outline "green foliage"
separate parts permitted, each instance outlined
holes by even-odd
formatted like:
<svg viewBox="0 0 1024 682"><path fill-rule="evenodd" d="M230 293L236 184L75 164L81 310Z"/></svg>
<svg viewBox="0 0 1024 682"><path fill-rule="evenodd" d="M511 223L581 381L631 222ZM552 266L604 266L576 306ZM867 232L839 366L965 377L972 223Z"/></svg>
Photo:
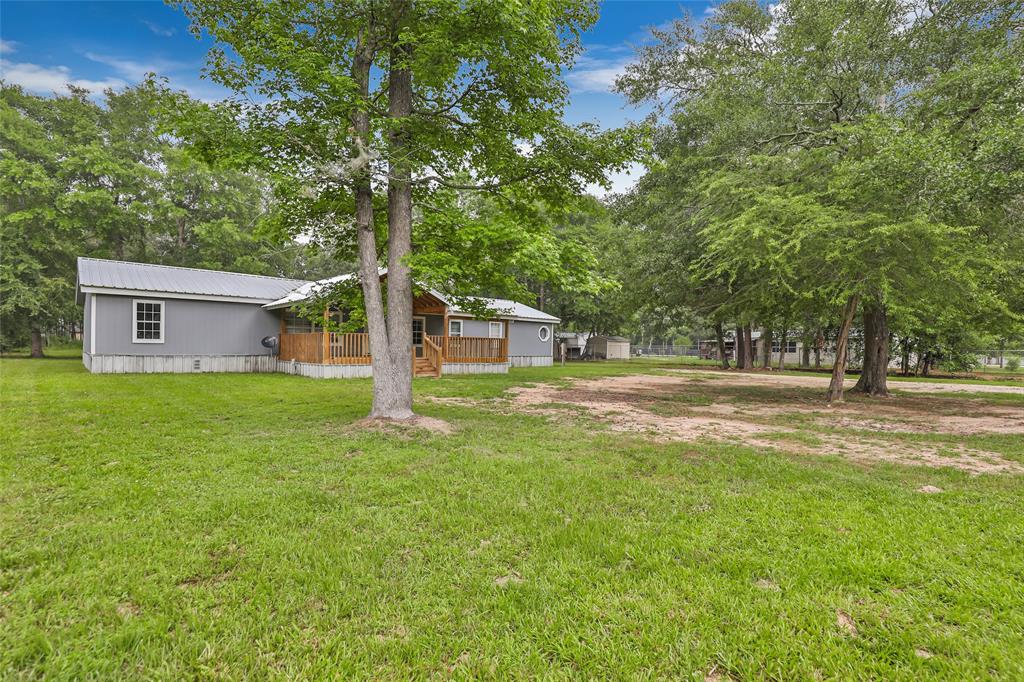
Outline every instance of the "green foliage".
<svg viewBox="0 0 1024 682"><path fill-rule="evenodd" d="M617 86L633 100L667 102L669 115L654 143L660 161L619 207L622 220L640 236L637 276L661 301L695 309L713 320L818 328L834 324L840 305L854 295L888 310L891 329L901 337L942 344L935 349L951 356L963 349L954 331L968 329L1012 336L1024 320L1024 218L1020 208L1024 199L1024 62L1018 30L1024 12L1019 3L939 3L924 12L917 2L864 3L806 0L769 5L737 0L723 3L699 26L687 19L654 33L658 41L644 49Z"/></svg>
<svg viewBox="0 0 1024 682"><path fill-rule="evenodd" d="M212 105L182 101L175 130L198 151L224 165L260 169L272 182L281 207L279 228L292 235L301 234L353 258L357 247L353 186L368 176L374 196L377 257L383 261L389 237L385 220L390 210L382 195L394 187L396 168L411 175L415 218L409 262L414 280L458 298L484 292L530 299L529 281L588 293L602 288L603 281L590 276L594 256L575 243L558 238L557 232L588 184L606 182L606 173L627 163L640 147L641 128L602 132L590 123L573 127L562 121L568 93L561 76L580 52L579 34L596 20L596 5L589 0L548 0L528 4L434 0L427 2L273 3L256 6L235 0L178 3L198 31L208 31L218 43L210 55L209 75L238 94L234 99ZM391 114L390 80L397 67L408 68L412 83L412 114L397 118ZM360 57L371 58L375 71L364 98L353 70ZM358 135L351 122L358 111L370 119L367 140Z"/></svg>
<svg viewBox="0 0 1024 682"><path fill-rule="evenodd" d="M82 317L73 300L77 256L90 256L274 275L321 276L327 271L337 271L338 263L284 238L275 229L275 210L264 179L235 170L214 168L185 152L178 140L163 133L166 99L160 85L151 81L117 92L107 91L99 102L78 88L66 96L38 97L6 84L0 88L0 239L4 245L0 262L0 325L7 345L25 343L29 329L41 330Z"/></svg>

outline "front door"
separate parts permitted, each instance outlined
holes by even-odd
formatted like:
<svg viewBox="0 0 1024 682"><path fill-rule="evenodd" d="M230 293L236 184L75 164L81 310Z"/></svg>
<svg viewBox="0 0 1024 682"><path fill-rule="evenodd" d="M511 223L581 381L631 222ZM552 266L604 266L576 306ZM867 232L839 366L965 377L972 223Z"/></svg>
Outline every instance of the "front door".
<svg viewBox="0 0 1024 682"><path fill-rule="evenodd" d="M423 357L423 336L425 332L425 317L421 316L413 316L412 321L412 339L415 357Z"/></svg>

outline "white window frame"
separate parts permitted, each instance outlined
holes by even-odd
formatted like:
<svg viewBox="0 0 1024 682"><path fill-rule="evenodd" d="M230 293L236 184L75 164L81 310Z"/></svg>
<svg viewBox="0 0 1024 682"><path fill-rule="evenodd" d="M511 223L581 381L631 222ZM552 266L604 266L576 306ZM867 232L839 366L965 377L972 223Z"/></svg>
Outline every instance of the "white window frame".
<svg viewBox="0 0 1024 682"><path fill-rule="evenodd" d="M489 321L488 334L488 338L504 338L504 323L499 321ZM495 329L497 329L498 334L495 334Z"/></svg>
<svg viewBox="0 0 1024 682"><path fill-rule="evenodd" d="M463 320L459 319L450 319L448 325L449 323L448 336L451 337L462 337L464 328ZM454 330L454 325L458 325L458 329L457 334Z"/></svg>
<svg viewBox="0 0 1024 682"><path fill-rule="evenodd" d="M132 299L132 325L131 332L133 344L163 344L165 340L166 314L165 309L165 302L161 300L145 299ZM159 337L155 339L142 339L138 338L138 304L154 304L159 306L160 316L159 333Z"/></svg>
<svg viewBox="0 0 1024 682"><path fill-rule="evenodd" d="M551 331L549 326L545 325L541 325L538 329L538 337L540 341L545 342L549 341L551 338Z"/></svg>

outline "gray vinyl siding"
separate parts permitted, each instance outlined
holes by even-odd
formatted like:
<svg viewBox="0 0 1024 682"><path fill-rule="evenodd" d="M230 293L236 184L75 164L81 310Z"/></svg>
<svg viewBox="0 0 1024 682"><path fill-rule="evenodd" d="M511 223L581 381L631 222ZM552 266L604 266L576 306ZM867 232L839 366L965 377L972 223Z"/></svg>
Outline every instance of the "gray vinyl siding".
<svg viewBox="0 0 1024 682"><path fill-rule="evenodd" d="M482 320L459 318L449 318L452 319L463 319L463 325L462 336L471 337L489 337L489 326L487 320Z"/></svg>
<svg viewBox="0 0 1024 682"><path fill-rule="evenodd" d="M544 356L551 357L554 329L552 323L543 323L515 320L508 320L508 353L509 357L518 356ZM489 320L482 320L459 318L450 319L463 319L463 336L484 337L489 337ZM546 341L541 341L538 335L538 331L541 326L547 326L552 336Z"/></svg>
<svg viewBox="0 0 1024 682"><path fill-rule="evenodd" d="M264 310L256 304L162 298L158 296L119 296L94 294L96 301L96 355L172 356L177 355L269 355L271 351L260 344L262 337L278 334L281 328L277 312ZM164 301L164 343L133 343L132 314L133 299ZM86 330L90 325L90 307L87 307Z"/></svg>
<svg viewBox="0 0 1024 682"><path fill-rule="evenodd" d="M553 325L549 323L543 323L513 320L509 322L509 356L541 356L552 357L552 339L554 335ZM548 327L550 335L547 341L541 341L538 335L541 326Z"/></svg>

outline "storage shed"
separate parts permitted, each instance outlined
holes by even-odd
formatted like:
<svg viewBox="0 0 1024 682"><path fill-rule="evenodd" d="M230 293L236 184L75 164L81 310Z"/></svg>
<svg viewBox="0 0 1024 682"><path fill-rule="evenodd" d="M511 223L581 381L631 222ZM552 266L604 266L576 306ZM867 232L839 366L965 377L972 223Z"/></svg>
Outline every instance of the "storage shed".
<svg viewBox="0 0 1024 682"><path fill-rule="evenodd" d="M619 360L628 360L630 357L630 343L629 339L618 336L609 336L599 335L589 339L590 351L593 357L598 359Z"/></svg>

